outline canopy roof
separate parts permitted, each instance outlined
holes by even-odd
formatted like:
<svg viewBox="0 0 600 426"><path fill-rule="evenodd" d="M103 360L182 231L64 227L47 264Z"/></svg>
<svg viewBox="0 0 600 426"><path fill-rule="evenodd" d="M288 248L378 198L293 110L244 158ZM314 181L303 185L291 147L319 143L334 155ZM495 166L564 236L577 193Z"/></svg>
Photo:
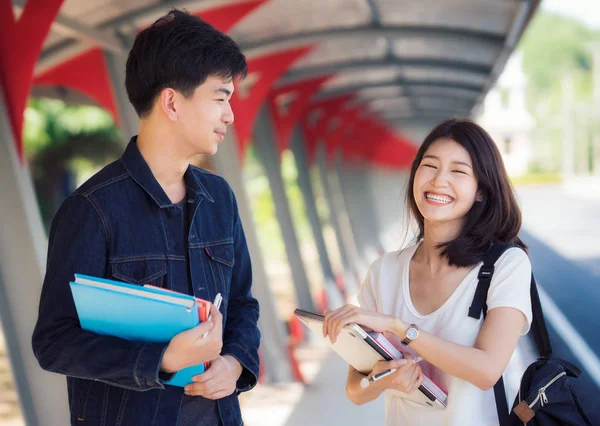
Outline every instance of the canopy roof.
<svg viewBox="0 0 600 426"><path fill-rule="evenodd" d="M234 25L228 32L242 47L248 58L296 47L314 45L310 52L295 62L275 83L277 87L324 75L333 75L315 94L316 100L352 93L371 111L391 124L409 120L435 121L453 115L470 115L478 106L499 75L540 0L301 0L269 0L263 2ZM240 4L256 4L258 0L230 1L65 0L46 40L35 69L37 75L95 46L109 51L126 53L128 43L136 30L147 25L173 7L184 8L194 13L225 5ZM25 0L15 0L17 12L25 4ZM50 93L46 87L37 93Z"/></svg>

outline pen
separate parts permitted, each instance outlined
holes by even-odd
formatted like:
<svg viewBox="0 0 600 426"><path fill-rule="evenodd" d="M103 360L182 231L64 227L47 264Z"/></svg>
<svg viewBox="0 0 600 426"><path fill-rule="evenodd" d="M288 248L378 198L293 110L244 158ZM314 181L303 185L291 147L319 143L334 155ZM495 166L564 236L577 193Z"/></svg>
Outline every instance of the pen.
<svg viewBox="0 0 600 426"><path fill-rule="evenodd" d="M369 384L374 382L387 376L392 374L398 370L394 368L392 369L388 369L376 374L369 378L365 377L361 379L360 384L362 388L365 388L369 386ZM419 357L413 359L413 364L420 362L423 358L419 356Z"/></svg>
<svg viewBox="0 0 600 426"><path fill-rule="evenodd" d="M217 294L213 303L216 309L219 309L222 302L222 298L221 293L217 293ZM212 319L212 315L210 312L209 315L207 319L207 321L210 321ZM206 338L208 334L208 332L206 332L203 336L203 338Z"/></svg>

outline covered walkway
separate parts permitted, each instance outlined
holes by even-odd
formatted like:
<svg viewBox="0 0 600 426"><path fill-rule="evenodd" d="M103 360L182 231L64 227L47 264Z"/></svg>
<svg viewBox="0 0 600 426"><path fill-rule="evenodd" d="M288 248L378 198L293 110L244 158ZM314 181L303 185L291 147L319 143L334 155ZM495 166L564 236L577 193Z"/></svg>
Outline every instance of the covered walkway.
<svg viewBox="0 0 600 426"><path fill-rule="evenodd" d="M470 116L478 111L539 4L539 0L400 0L305 0L205 0L185 1L119 0L0 0L0 194L0 317L27 426L68 424L64 378L40 370L29 346L45 265L46 237L41 222L22 143L24 109L29 95L55 97L76 103L93 103L109 111L121 128L124 142L137 131L137 118L127 99L124 88L124 63L136 32L174 7L187 9L230 35L241 45L248 59L250 73L232 100L237 122L209 166L227 179L236 193L253 262L255 295L261 304L262 355L265 383L290 383L294 378L294 363L288 356L284 319L278 315L272 289L278 284L269 282L242 174L246 149L253 143L267 175L293 279L297 306L314 311L324 299L330 307L338 306L354 293L369 264L380 252L397 248L402 226L401 197L407 168L421 139L434 123L451 116ZM318 253L319 265L305 265L281 175L281 154L288 149L293 153L306 212ZM315 172L327 203L327 223L332 227L344 270L334 272L315 198L311 169ZM309 282L307 268L319 267L324 278L316 292Z"/></svg>

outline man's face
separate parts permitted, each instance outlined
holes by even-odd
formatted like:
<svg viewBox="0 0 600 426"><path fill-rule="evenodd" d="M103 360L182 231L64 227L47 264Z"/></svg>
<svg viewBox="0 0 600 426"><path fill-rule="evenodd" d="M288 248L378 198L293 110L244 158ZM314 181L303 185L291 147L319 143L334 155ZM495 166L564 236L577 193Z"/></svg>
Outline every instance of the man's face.
<svg viewBox="0 0 600 426"><path fill-rule="evenodd" d="M230 102L234 89L233 81L214 76L209 78L195 90L193 96L186 98L180 95L177 107L179 126L179 135L188 148L195 154L207 154L212 155L217 152L218 144L223 140L228 125L233 124L234 118Z"/></svg>

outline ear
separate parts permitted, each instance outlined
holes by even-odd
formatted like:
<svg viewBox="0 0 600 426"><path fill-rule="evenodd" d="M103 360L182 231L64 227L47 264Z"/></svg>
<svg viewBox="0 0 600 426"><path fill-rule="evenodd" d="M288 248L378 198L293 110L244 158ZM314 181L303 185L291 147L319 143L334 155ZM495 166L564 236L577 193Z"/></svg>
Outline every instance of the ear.
<svg viewBox="0 0 600 426"><path fill-rule="evenodd" d="M475 200L477 202L482 202L484 198L482 192L478 190L476 195Z"/></svg>
<svg viewBox="0 0 600 426"><path fill-rule="evenodd" d="M172 121L176 121L179 118L176 106L176 102L178 95L176 91L170 88L166 88L160 92L159 98L160 106L166 117Z"/></svg>

